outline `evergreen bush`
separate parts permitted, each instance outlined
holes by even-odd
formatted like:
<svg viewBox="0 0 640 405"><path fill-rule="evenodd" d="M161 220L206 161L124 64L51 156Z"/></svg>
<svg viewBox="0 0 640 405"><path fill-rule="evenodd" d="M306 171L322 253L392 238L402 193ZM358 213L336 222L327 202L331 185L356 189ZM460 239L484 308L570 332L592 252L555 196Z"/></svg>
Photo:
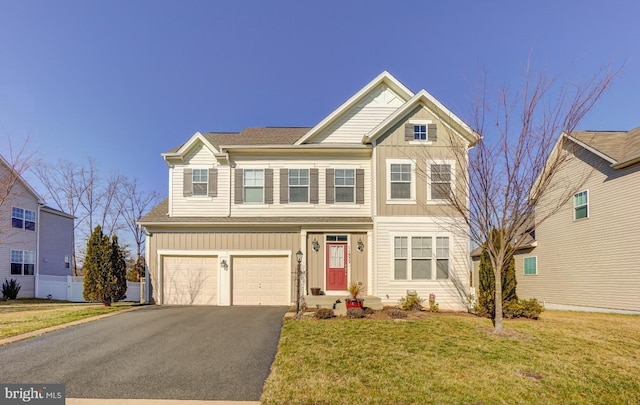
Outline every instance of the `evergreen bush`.
<svg viewBox="0 0 640 405"><path fill-rule="evenodd" d="M16 300L16 299L21 288L21 285L15 279L11 279L9 282L5 277L5 281L2 286L2 294L4 299Z"/></svg>

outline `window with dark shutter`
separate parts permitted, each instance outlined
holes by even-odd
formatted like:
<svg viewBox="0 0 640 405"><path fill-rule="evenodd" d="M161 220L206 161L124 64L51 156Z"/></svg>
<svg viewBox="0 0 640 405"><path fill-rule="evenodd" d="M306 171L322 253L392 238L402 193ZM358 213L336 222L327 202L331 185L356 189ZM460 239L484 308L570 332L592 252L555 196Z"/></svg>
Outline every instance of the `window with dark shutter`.
<svg viewBox="0 0 640 405"><path fill-rule="evenodd" d="M217 190L218 174L218 170L216 169L209 169L208 180L208 195L211 197L217 197Z"/></svg>
<svg viewBox="0 0 640 405"><path fill-rule="evenodd" d="M319 173L318 169L310 169L310 193L309 202L312 204L318 204L319 202L318 189L318 181Z"/></svg>
<svg viewBox="0 0 640 405"><path fill-rule="evenodd" d="M183 172L183 196L187 197L192 196L192 169L189 168L185 168Z"/></svg>
<svg viewBox="0 0 640 405"><path fill-rule="evenodd" d="M326 169L326 204L334 204L335 200L334 197L334 182L335 170L333 169Z"/></svg>
<svg viewBox="0 0 640 405"><path fill-rule="evenodd" d="M280 204L287 204L289 201L288 185L289 183L288 176L289 170L285 168L281 168L279 177L280 183L279 189L280 195Z"/></svg>

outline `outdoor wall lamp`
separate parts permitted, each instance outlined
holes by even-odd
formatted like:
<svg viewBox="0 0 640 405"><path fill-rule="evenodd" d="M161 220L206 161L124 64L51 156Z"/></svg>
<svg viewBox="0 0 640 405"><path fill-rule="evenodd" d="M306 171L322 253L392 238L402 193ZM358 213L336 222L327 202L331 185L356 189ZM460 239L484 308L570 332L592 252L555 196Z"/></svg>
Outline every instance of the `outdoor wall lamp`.
<svg viewBox="0 0 640 405"><path fill-rule="evenodd" d="M364 244L361 238L360 237L357 243L357 250L361 252L364 250Z"/></svg>
<svg viewBox="0 0 640 405"><path fill-rule="evenodd" d="M223 259L220 264L223 269L226 270L228 269L228 264L226 260L224 259Z"/></svg>
<svg viewBox="0 0 640 405"><path fill-rule="evenodd" d="M314 252L318 252L319 250L319 243L315 237L312 243L312 248Z"/></svg>
<svg viewBox="0 0 640 405"><path fill-rule="evenodd" d="M301 250L298 250L297 254L296 252L296 259L298 264L300 264L302 260L303 254Z"/></svg>

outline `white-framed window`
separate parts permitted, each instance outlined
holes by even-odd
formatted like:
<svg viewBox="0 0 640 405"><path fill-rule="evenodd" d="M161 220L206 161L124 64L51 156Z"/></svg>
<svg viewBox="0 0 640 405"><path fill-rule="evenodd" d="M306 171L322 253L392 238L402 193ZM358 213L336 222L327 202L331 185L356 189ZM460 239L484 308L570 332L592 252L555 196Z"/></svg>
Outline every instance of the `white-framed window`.
<svg viewBox="0 0 640 405"><path fill-rule="evenodd" d="M391 204L396 203L415 203L416 188L415 161L407 159L387 159L387 202Z"/></svg>
<svg viewBox="0 0 640 405"><path fill-rule="evenodd" d="M26 230L35 231L36 216L36 212L29 210L17 207L12 207L12 227Z"/></svg>
<svg viewBox="0 0 640 405"><path fill-rule="evenodd" d="M202 195L206 196L208 193L208 169L192 169L192 195L196 196L197 195Z"/></svg>
<svg viewBox="0 0 640 405"><path fill-rule="evenodd" d="M588 189L583 191L579 192L574 195L574 220L577 220L585 218L589 218L589 198Z"/></svg>
<svg viewBox="0 0 640 405"><path fill-rule="evenodd" d="M524 275L537 275L537 258L536 256L532 256L530 257L525 257L523 260Z"/></svg>
<svg viewBox="0 0 640 405"><path fill-rule="evenodd" d="M335 169L334 176L335 200L336 203L351 203L355 202L355 169Z"/></svg>
<svg viewBox="0 0 640 405"><path fill-rule="evenodd" d="M427 163L427 203L447 203L450 197L455 190L455 160L429 160Z"/></svg>
<svg viewBox="0 0 640 405"><path fill-rule="evenodd" d="M437 141L437 125L430 120L426 119L410 119L406 125L405 140L418 144L425 143L429 144L433 142Z"/></svg>
<svg viewBox="0 0 640 405"><path fill-rule="evenodd" d="M309 169L289 169L288 175L289 189L289 202L301 202L305 203L309 202Z"/></svg>
<svg viewBox="0 0 640 405"><path fill-rule="evenodd" d="M11 249L10 255L11 265L11 275L33 275L35 268L35 251L27 251L17 250Z"/></svg>
<svg viewBox="0 0 640 405"><path fill-rule="evenodd" d="M426 141L427 139L427 124L421 124L415 123L417 124L413 124L413 128L414 140L421 140Z"/></svg>
<svg viewBox="0 0 640 405"><path fill-rule="evenodd" d="M426 235L406 236L393 236L393 280L412 280L417 281L440 280L449 278L449 242L450 238L447 236L424 236Z"/></svg>
<svg viewBox="0 0 640 405"><path fill-rule="evenodd" d="M243 181L244 203L264 203L264 169L244 169L243 176Z"/></svg>

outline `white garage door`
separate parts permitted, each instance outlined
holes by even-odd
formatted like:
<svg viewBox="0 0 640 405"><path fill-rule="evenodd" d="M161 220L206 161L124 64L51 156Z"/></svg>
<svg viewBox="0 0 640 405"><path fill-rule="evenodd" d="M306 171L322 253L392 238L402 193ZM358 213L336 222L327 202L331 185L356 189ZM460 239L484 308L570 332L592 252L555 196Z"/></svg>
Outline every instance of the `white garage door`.
<svg viewBox="0 0 640 405"><path fill-rule="evenodd" d="M289 305L291 301L288 293L289 273L289 262L287 257L267 256L254 257L233 257L232 262L232 305Z"/></svg>
<svg viewBox="0 0 640 405"><path fill-rule="evenodd" d="M177 257L164 257L163 276L163 304L174 305L217 305L217 259L214 257Z"/></svg>

